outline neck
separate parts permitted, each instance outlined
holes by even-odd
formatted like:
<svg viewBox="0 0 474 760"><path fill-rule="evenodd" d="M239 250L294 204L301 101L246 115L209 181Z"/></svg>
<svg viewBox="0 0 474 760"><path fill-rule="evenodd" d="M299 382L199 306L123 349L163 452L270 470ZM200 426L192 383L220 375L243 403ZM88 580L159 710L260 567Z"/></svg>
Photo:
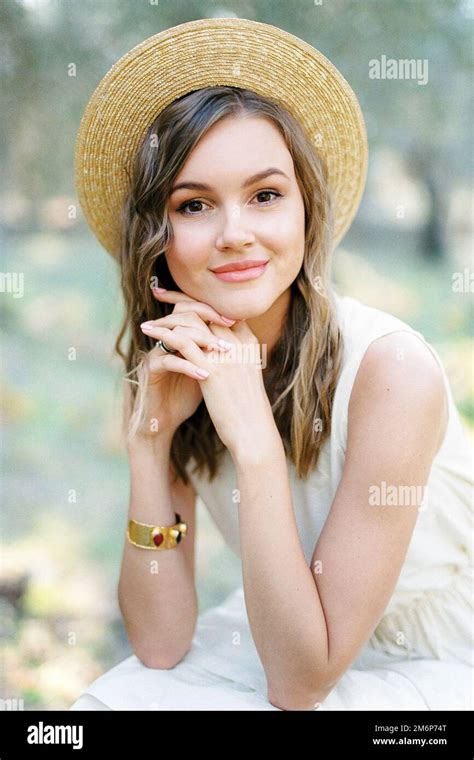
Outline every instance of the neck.
<svg viewBox="0 0 474 760"><path fill-rule="evenodd" d="M290 287L283 292L266 312L259 316L247 320L248 325L257 338L261 346L266 344L267 362L274 347L278 341L282 333L286 319L291 298Z"/></svg>

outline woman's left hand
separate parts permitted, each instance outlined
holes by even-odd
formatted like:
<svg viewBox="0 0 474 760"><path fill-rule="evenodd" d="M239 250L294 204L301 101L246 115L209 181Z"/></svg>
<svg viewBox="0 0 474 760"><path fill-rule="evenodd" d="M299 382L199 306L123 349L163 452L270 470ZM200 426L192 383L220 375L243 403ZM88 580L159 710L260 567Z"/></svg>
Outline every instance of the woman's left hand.
<svg viewBox="0 0 474 760"><path fill-rule="evenodd" d="M210 374L206 379L200 382L203 398L220 439L233 455L248 451L257 446L263 435L279 435L263 381L260 346L258 339L244 320L239 320L230 328L210 322L209 328L216 337L228 341L233 346L226 352L210 351L206 353L206 368ZM173 304L183 299L183 294L176 291L167 291L155 296L158 300Z"/></svg>

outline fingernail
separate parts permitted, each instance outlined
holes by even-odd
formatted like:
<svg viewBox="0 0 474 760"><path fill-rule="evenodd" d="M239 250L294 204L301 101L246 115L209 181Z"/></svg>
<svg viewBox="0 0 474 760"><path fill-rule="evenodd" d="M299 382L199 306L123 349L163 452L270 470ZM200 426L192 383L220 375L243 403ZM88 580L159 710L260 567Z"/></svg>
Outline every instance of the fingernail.
<svg viewBox="0 0 474 760"><path fill-rule="evenodd" d="M143 322L140 326L142 329L147 330L152 329L153 325L152 322L145 322L144 324Z"/></svg>
<svg viewBox="0 0 474 760"><path fill-rule="evenodd" d="M209 372L203 369L196 369L196 374L203 378L209 376Z"/></svg>
<svg viewBox="0 0 474 760"><path fill-rule="evenodd" d="M227 324L230 325L234 323L235 321L236 320L226 318L226 317L221 316L222 320Z"/></svg>
<svg viewBox="0 0 474 760"><path fill-rule="evenodd" d="M155 293L163 293L168 289L162 288L153 287L152 290Z"/></svg>
<svg viewBox="0 0 474 760"><path fill-rule="evenodd" d="M231 349L233 344L230 342L223 339L219 339L218 342L219 346L223 348L230 349Z"/></svg>

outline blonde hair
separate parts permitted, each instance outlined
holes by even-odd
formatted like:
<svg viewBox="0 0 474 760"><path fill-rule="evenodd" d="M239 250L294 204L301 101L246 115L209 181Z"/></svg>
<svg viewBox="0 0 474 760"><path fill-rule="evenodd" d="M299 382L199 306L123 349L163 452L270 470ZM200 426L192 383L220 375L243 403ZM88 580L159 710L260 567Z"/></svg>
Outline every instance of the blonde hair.
<svg viewBox="0 0 474 760"><path fill-rule="evenodd" d="M331 245L333 232L332 205L327 183L327 168L297 120L278 104L249 90L224 85L196 90L174 101L161 112L149 129L135 157L129 184L129 192L122 210L121 284L125 305L125 314L114 348L125 364L129 386L125 396L124 428L128 441L142 427L146 418L147 355L156 341L143 334L139 326L144 320L157 319L172 312L173 304L160 303L152 295L150 287L152 280L169 289L179 290L169 271L165 256L172 234L166 206L172 183L198 140L219 120L228 115L255 116L270 119L280 131L292 156L305 210L305 243L302 267L290 287L290 304L282 335L269 356L264 383L286 454L294 464L299 477L305 479L317 463L320 451L331 431L331 409L342 360L343 344L330 282ZM171 459L175 470L185 484L189 483L185 466L193 456L197 472L202 476L206 467L210 481L215 477L225 449L217 434L203 399L195 413L178 427L172 442ZM128 329L130 333L126 353L120 347Z"/></svg>

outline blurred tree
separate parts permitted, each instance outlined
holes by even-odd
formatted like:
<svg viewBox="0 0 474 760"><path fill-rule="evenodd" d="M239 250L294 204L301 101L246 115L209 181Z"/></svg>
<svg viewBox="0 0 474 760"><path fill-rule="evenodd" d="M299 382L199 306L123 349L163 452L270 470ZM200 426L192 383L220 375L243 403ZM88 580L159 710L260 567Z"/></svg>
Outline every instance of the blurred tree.
<svg viewBox="0 0 474 760"><path fill-rule="evenodd" d="M387 2L338 0L206 0L132 2L121 0L4 0L0 4L0 28L2 88L0 98L3 137L0 155L9 192L15 191L33 201L30 226L40 225L37 200L60 194L73 195L73 159L74 141L82 112L93 90L110 66L135 44L167 27L206 16L235 14L279 26L313 44L338 66L357 94L366 119L371 148L386 143L400 153L410 171L423 183L432 204L420 244L429 255L442 255L445 247L446 208L454 186L472 176L471 154L472 92L471 80L472 50L472 9L467 0L403 0ZM413 80L369 78L370 60L386 58L428 60L429 79L425 85ZM397 200L394 186L394 215Z"/></svg>

